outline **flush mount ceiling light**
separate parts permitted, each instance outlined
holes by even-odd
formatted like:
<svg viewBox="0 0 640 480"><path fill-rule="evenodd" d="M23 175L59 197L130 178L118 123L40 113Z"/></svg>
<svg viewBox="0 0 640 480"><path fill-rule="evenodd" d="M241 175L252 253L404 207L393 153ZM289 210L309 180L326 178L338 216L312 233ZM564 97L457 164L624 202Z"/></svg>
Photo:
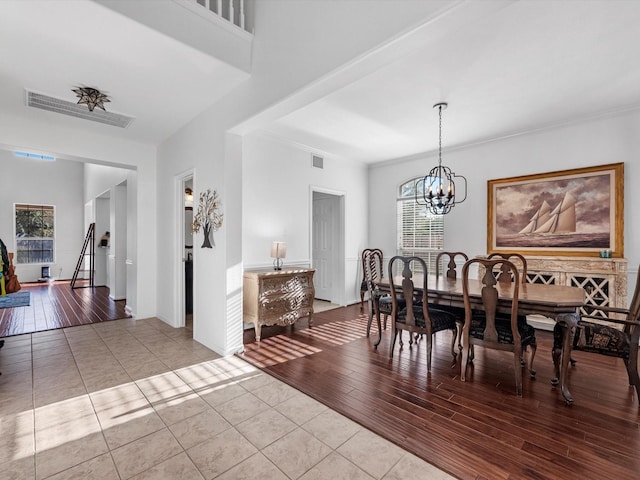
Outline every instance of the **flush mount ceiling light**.
<svg viewBox="0 0 640 480"><path fill-rule="evenodd" d="M104 103L110 102L107 95L94 88L86 87L79 87L71 90L77 95L79 99L77 104L87 104L89 111L93 112L94 108L97 107L105 111Z"/></svg>

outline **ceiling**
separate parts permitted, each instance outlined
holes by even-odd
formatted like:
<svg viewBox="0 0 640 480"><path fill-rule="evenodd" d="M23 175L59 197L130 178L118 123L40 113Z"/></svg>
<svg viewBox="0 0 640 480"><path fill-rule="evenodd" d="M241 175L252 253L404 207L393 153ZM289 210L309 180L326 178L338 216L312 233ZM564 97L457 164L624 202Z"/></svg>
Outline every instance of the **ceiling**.
<svg viewBox="0 0 640 480"><path fill-rule="evenodd" d="M56 122L78 129L155 145L159 144L211 105L247 76L236 68L147 27L93 1L64 0L46 1L1 0L0 6L0 114L10 116L17 122ZM104 105L107 111L134 117L133 123L126 129L114 127L29 107L25 103L25 89L75 103L78 99L71 90L79 86L95 87L109 96L111 102Z"/></svg>
<svg viewBox="0 0 640 480"><path fill-rule="evenodd" d="M404 41L408 48L397 49L394 58L360 75L352 75L330 94L318 96L304 106L261 127L272 135L295 141L317 152L371 163L433 151L438 145L438 116L432 105L443 100L450 105L443 113L443 147L461 146L640 107L640 1L529 1L489 2L462 2L420 30L395 41L395 48ZM92 1L3 1L0 5L0 113L22 122L64 122L75 128L157 145L243 80L246 76L220 61L124 17ZM121 129L25 107L24 88L73 102L77 100L71 88L90 85L110 95L107 110L136 118L129 128Z"/></svg>
<svg viewBox="0 0 640 480"><path fill-rule="evenodd" d="M318 151L371 163L387 159L401 158L435 150L438 146L438 112L432 105L442 101L450 103L443 113L443 148L475 143L592 117L640 107L640 1L521 1L504 3L497 9L471 2L452 10L428 26L433 32L441 24L450 24L451 28L439 35L425 36L421 45L374 72L281 118L266 128L273 135L295 140ZM453 15L463 19L454 23Z"/></svg>

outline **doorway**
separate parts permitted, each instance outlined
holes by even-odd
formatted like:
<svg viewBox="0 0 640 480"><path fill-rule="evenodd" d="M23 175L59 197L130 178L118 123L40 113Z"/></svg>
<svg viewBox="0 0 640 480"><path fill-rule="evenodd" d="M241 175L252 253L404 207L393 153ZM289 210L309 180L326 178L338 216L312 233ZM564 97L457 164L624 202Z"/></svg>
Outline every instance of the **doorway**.
<svg viewBox="0 0 640 480"><path fill-rule="evenodd" d="M316 269L314 277L315 293L316 299L328 301L342 306L346 305L345 296L344 263L344 194L314 189L312 193L312 230L311 234L312 244L312 267Z"/></svg>
<svg viewBox="0 0 640 480"><path fill-rule="evenodd" d="M193 330L193 302L194 282L193 267L194 263L193 246L193 237L192 228L194 200L193 201L194 183L193 172L189 171L177 177L178 224L176 230L179 234L177 243L179 264L177 268L180 272L176 276L179 282L176 289L178 293L176 310L178 314L177 326Z"/></svg>

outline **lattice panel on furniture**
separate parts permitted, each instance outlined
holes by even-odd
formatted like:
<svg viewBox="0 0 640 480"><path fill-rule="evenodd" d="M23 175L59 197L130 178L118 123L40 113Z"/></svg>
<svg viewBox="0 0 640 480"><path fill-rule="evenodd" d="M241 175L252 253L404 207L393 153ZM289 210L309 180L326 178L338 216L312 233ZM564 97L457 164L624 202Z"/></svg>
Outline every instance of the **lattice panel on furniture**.
<svg viewBox="0 0 640 480"><path fill-rule="evenodd" d="M581 313L605 317L604 312L597 307L607 306L621 308L627 308L627 260L623 258L615 258L605 259L594 257L554 256L545 256L525 255L527 262L527 283L533 283L563 285L582 287L585 292L585 307L581 308ZM553 329L554 320L542 317L528 315L528 321L535 320L535 328Z"/></svg>
<svg viewBox="0 0 640 480"><path fill-rule="evenodd" d="M530 283L554 285L556 284L556 276L552 274L543 273L539 272L533 272L535 273L527 272L527 282Z"/></svg>
<svg viewBox="0 0 640 480"><path fill-rule="evenodd" d="M575 286L582 287L585 292L585 306L580 309L582 314L601 316L606 319L605 313L594 307L601 306L610 306L610 279L593 276L577 276L569 275L568 278L571 286Z"/></svg>

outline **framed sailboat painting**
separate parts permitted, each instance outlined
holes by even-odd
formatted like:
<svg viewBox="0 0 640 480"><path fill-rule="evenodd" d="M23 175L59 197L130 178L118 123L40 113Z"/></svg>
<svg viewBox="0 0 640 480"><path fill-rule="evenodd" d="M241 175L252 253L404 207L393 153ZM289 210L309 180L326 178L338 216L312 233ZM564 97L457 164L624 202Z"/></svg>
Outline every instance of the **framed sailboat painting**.
<svg viewBox="0 0 640 480"><path fill-rule="evenodd" d="M589 256L600 256L623 257L624 203L624 163L605 165L492 180L488 180L488 222L487 243L488 253L517 251L526 255Z"/></svg>

